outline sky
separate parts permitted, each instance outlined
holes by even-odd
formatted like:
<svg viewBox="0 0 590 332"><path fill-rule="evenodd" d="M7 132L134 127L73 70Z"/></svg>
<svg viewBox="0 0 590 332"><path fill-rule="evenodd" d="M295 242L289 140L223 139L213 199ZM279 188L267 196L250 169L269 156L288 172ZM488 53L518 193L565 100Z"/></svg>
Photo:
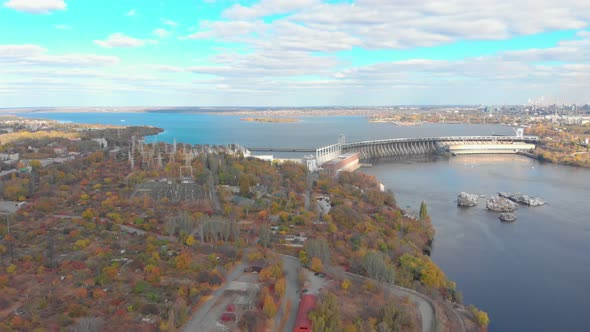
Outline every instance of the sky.
<svg viewBox="0 0 590 332"><path fill-rule="evenodd" d="M590 0L455 0L451 1L429 0L202 0L0 0L0 107L151 106L353 106L463 104L590 103Z"/></svg>

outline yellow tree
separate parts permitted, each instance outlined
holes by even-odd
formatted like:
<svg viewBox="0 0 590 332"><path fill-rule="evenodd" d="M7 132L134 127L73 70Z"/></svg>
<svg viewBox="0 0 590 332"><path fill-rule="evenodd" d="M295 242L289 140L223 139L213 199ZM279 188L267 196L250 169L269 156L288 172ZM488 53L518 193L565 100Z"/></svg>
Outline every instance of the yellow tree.
<svg viewBox="0 0 590 332"><path fill-rule="evenodd" d="M321 272L323 269L322 261L317 257L313 257L311 261L311 270L313 270L315 272Z"/></svg>
<svg viewBox="0 0 590 332"><path fill-rule="evenodd" d="M277 307L272 296L268 295L267 294L264 298L263 305L263 311L265 315L269 318L271 318L275 316L277 311Z"/></svg>
<svg viewBox="0 0 590 332"><path fill-rule="evenodd" d="M189 246L193 246L195 242L195 239L193 235L190 235L186 238L185 243L185 244Z"/></svg>
<svg viewBox="0 0 590 332"><path fill-rule="evenodd" d="M344 279L341 284L341 287L344 291L348 291L349 287L350 289L351 284L350 280L346 279Z"/></svg>
<svg viewBox="0 0 590 332"><path fill-rule="evenodd" d="M281 297L285 294L286 288L286 283L285 278L279 278L275 283L274 288L275 294L280 297Z"/></svg>

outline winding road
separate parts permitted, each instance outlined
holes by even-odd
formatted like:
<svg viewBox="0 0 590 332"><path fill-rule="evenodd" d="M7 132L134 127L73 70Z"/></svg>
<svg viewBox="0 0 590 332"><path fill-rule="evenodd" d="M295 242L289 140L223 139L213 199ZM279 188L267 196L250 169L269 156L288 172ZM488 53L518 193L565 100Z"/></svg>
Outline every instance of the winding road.
<svg viewBox="0 0 590 332"><path fill-rule="evenodd" d="M415 303L421 315L422 327L422 331L427 332L436 332L437 330L434 305L432 300L412 290L398 286L390 285L386 288L398 297L407 297ZM363 276L345 272L344 274L351 279L361 282L368 280L374 280Z"/></svg>

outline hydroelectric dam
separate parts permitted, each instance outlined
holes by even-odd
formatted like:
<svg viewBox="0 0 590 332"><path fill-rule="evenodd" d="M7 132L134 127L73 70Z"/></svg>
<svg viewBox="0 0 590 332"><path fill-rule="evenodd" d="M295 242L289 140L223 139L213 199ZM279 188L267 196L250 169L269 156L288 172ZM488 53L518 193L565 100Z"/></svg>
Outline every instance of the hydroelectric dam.
<svg viewBox="0 0 590 332"><path fill-rule="evenodd" d="M273 147L266 148L256 147L247 149L251 151L284 152L309 152L314 154L308 156L301 162L309 164L312 158L318 167L345 154L358 154L358 158L363 161L394 158L398 159L412 156L441 154L452 155L475 154L513 154L532 151L539 140L537 136L525 136L521 129L516 131L516 136L457 136L385 139L354 142L346 143L344 135L340 136L338 143L317 148L281 148Z"/></svg>
<svg viewBox="0 0 590 332"><path fill-rule="evenodd" d="M525 152L533 150L538 139L536 136L452 136L446 137L406 138L365 141L342 144L342 151L346 153L353 152L359 152L361 160L367 160L418 155L441 154L461 155L462 154L512 154L520 152Z"/></svg>

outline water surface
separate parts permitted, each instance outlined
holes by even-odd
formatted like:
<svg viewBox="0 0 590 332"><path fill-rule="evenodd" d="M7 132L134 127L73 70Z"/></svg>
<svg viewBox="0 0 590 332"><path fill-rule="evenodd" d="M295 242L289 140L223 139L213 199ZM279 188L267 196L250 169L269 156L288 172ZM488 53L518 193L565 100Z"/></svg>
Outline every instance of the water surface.
<svg viewBox="0 0 590 332"><path fill-rule="evenodd" d="M399 205L417 210L422 200L426 202L436 230L433 259L457 285L462 292L466 303L474 303L491 315L490 331L588 331L586 320L590 293L590 260L588 256L590 249L590 186L590 170L544 163L519 156L461 156L448 159L443 157L431 162L407 162L383 163L362 171L376 176L395 193ZM497 213L485 211L485 198L476 208L456 208L456 195L462 191L488 195L503 191L521 192L541 197L550 203L546 207L521 207L516 213L519 219L514 223L500 223Z"/></svg>

